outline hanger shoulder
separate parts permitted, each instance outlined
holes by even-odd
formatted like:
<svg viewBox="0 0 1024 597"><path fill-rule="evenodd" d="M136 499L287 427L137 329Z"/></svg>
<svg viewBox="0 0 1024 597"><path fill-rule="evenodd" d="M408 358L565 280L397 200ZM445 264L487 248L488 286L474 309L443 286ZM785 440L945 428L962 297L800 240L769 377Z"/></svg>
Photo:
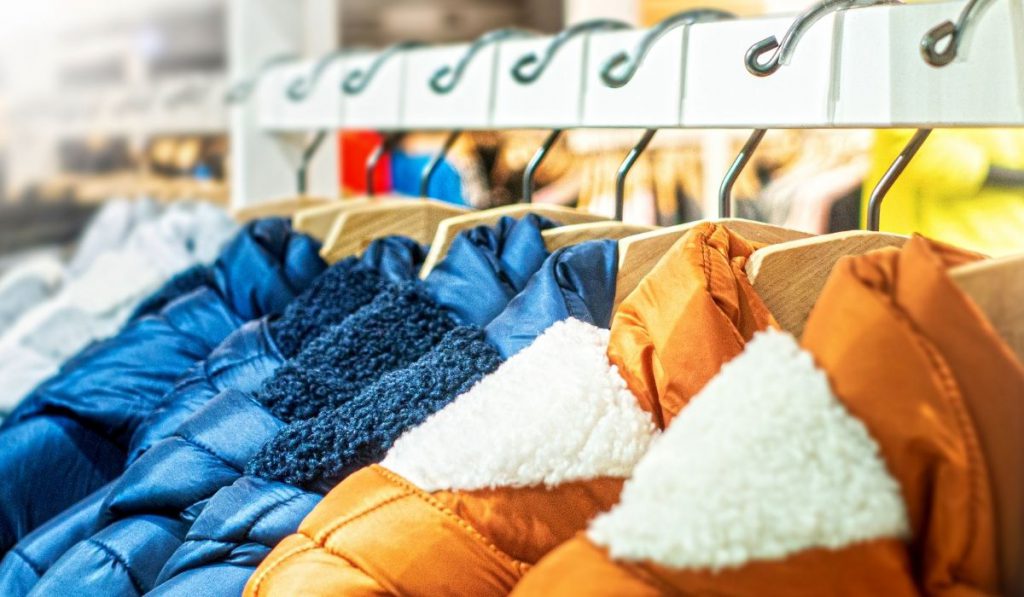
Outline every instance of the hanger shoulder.
<svg viewBox="0 0 1024 597"><path fill-rule="evenodd" d="M961 265L950 270L950 275L959 288L972 299L981 310L999 334L1013 350L1019 359L1024 363L1024 301L1019 299L1024 296L1024 254L1020 254Z"/></svg>
<svg viewBox="0 0 1024 597"><path fill-rule="evenodd" d="M438 227L426 259L420 273L421 278L425 278L447 253L449 247L459 233L468 229L484 225L494 225L503 217L507 216L517 218L530 214L542 215L556 221L560 224L567 225L603 221L608 221L607 217L589 213L561 206L538 204L515 204L467 213L444 220Z"/></svg>
<svg viewBox="0 0 1024 597"><path fill-rule="evenodd" d="M843 256L860 254L887 247L901 247L909 238L900 235L862 231L857 230L800 239L764 247L755 252L747 262L746 271L753 287L782 328L799 337L802 333L808 317L837 261Z"/></svg>
<svg viewBox="0 0 1024 597"><path fill-rule="evenodd" d="M405 199L393 201L375 201L371 204L353 208L342 213L336 222L320 254L328 263L334 263L346 257L358 254L375 239L393 235L405 236L424 244L431 242L441 221L467 213L468 209L447 203L428 199Z"/></svg>
<svg viewBox="0 0 1024 597"><path fill-rule="evenodd" d="M627 237L658 230L654 227L628 224L616 221L603 221L568 225L543 231L542 235L549 253L561 248L581 243L589 240L602 239L619 240Z"/></svg>
<svg viewBox="0 0 1024 597"><path fill-rule="evenodd" d="M731 231L750 241L769 245L809 238L815 236L809 233L780 226L757 221L737 218L726 218L711 221L724 226Z"/></svg>
<svg viewBox="0 0 1024 597"><path fill-rule="evenodd" d="M322 241L326 240L340 214L353 208L369 204L371 200L365 197L336 200L323 205L303 209L295 213L292 219L293 228L298 231Z"/></svg>
<svg viewBox="0 0 1024 597"><path fill-rule="evenodd" d="M769 224L743 219L728 218L715 220L702 220L663 228L619 240L619 267L617 279L615 304L616 308L639 284L678 239L697 226L708 222L719 224L751 241L766 244L774 244L812 236L807 233Z"/></svg>
<svg viewBox="0 0 1024 597"><path fill-rule="evenodd" d="M273 199L242 207L232 211L231 215L239 222L244 223L266 217L286 217L292 215L300 210L321 205L336 200L323 197L303 196L294 196L285 198Z"/></svg>

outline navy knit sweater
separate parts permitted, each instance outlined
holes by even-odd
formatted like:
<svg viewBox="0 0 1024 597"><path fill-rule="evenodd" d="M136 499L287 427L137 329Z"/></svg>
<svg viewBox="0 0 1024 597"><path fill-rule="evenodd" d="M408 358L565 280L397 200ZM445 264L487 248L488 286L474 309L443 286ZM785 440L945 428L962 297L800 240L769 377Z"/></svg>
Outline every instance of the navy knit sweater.
<svg viewBox="0 0 1024 597"><path fill-rule="evenodd" d="M386 374L354 398L309 420L293 423L279 432L249 463L246 473L326 493L339 481L353 471L380 460L404 431L419 424L499 366L502 360L497 350L487 342L483 330L471 327L458 327L449 332L438 346L407 368Z"/></svg>
<svg viewBox="0 0 1024 597"><path fill-rule="evenodd" d="M428 297L420 283L408 282L387 287L372 301L341 323L312 340L306 349L285 364L265 383L255 397L277 417L286 422L312 418L323 409L344 404L370 383L389 371L404 367L416 360L439 342L455 325L445 310Z"/></svg>

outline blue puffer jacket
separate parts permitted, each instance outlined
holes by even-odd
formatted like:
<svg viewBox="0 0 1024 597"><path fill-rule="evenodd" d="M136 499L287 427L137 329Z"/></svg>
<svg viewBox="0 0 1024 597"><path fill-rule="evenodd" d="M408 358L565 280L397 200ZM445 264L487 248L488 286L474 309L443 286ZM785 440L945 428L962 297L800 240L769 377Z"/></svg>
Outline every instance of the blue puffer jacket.
<svg viewBox="0 0 1024 597"><path fill-rule="evenodd" d="M311 492L281 481L248 475L216 493L190 528L184 543L171 556L158 577L156 588L149 594L167 597L194 597L198 595L240 594L252 572L279 541L293 532L320 499L320 494L333 480L317 484L319 492ZM506 359L527 346L552 323L572 317L603 327L610 325L618 260L615 241L592 241L555 252L530 281L528 285L485 330L489 343ZM387 415L382 419L401 422L381 434L382 427L353 425L347 420L332 441L348 454L349 461L340 461L342 471L353 470L363 463L379 460L403 430L412 427L459 395L469 385L466 378L449 384L443 367L456 365L468 379L477 379L495 363L490 359L479 359L488 349L479 345L474 348L461 347L461 356L447 355L452 361L445 364L444 347L439 347L412 367L388 375L363 394L379 404L376 410ZM483 344L478 335L473 342Z"/></svg>
<svg viewBox="0 0 1024 597"><path fill-rule="evenodd" d="M449 256L425 282L404 283L384 290L374 301L310 343L298 356L283 365L254 395L232 390L223 392L200 408L175 434L156 443L131 466L111 489L101 507L100 530L67 551L43 576L31 593L44 595L70 584L89 594L139 594L151 588L163 563L178 546L208 498L237 479L256 451L290 421L317 414L320 406L339 405L385 373L412 363L439 342L449 341L455 312L477 321L499 311L518 290L508 281L519 279L522 269L538 269L546 255L540 231L549 224L532 217L518 222L505 220L495 229L474 230L457 239ZM460 275L479 280L485 295L465 294L448 297L442 292L432 293L449 302L439 303L430 297L435 280ZM520 255L517 261L503 262L508 253Z"/></svg>
<svg viewBox="0 0 1024 597"><path fill-rule="evenodd" d="M0 425L0 553L4 553L26 534L117 476L124 468L126 451L135 429L180 376L210 352L244 322L279 311L321 273L326 266L317 254L317 242L293 232L283 220L266 220L248 226L229 244L207 274L208 283L170 302L157 313L134 319L115 337L92 345L68 361L57 375L41 385Z"/></svg>
<svg viewBox="0 0 1024 597"><path fill-rule="evenodd" d="M416 275L425 255L425 249L411 240L393 237L373 242L361 258L351 258L334 265L318 277L305 292L288 305L281 316L266 317L244 324L211 353L209 358L193 367L138 428L132 441L129 463L155 442L171 434L187 418L220 392L230 388L252 393L288 358L295 356L307 342L328 327L336 324L371 300L387 285L411 279ZM60 515L24 538L0 562L0 595L24 594L34 585L42 571L46 570L73 544L88 537L97 523L101 503L107 494L105 487L71 510ZM86 517L86 512L93 512L91 520Z"/></svg>

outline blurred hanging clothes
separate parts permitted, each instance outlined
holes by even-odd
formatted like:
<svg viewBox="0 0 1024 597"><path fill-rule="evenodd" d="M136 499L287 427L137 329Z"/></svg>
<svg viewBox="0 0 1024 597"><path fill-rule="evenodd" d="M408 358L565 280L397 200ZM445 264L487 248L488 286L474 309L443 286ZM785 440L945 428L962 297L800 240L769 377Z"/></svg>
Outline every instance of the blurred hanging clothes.
<svg viewBox="0 0 1024 597"><path fill-rule="evenodd" d="M154 202L142 199L135 201L113 199L105 203L91 218L84 229L71 256L66 263L61 256L62 251L57 247L28 252L13 261L11 266L3 270L0 276L0 335L4 334L26 312L43 303L55 295L63 284L88 271L93 262L104 253L118 249L130 235L132 230L143 222L150 221L159 215L160 209Z"/></svg>
<svg viewBox="0 0 1024 597"><path fill-rule="evenodd" d="M0 455L0 475L7 481L0 488L0 552L5 552L20 538L121 473L132 433L187 369L203 359L232 332L246 322L281 310L327 267L318 256L319 244L292 231L285 221L271 218L246 226L225 249L213 266L197 269L196 288L165 304L160 310L134 319L113 338L95 343L64 364L59 373L36 388L0 426L0 441L6 448Z"/></svg>
<svg viewBox="0 0 1024 597"><path fill-rule="evenodd" d="M980 256L914 236L901 250L888 249L842 260L836 266L808 322L800 346L791 336L776 332L760 335L684 409L626 483L620 505L593 521L588 532L555 550L523 579L513 595L648 595L681 594L762 595L769 586L800 594L1001 595L1018 562L1001 567L997 546L998 508L1017 509L1020 505L996 503L989 468L998 438L978 436L978 404L1024 395L1024 366L946 273L948 268L978 260Z"/></svg>
<svg viewBox="0 0 1024 597"><path fill-rule="evenodd" d="M770 182L764 187L754 203L766 222L815 234L831 232L831 220L837 204L854 192L859 194L864 185L869 163L870 135L863 132L831 131L800 131L801 151L776 169ZM857 227L855 223L846 229Z"/></svg>
<svg viewBox="0 0 1024 597"><path fill-rule="evenodd" d="M110 337L127 321L139 302L173 275L193 265L211 261L237 228L222 209L206 205L171 206L155 219L135 225L121 244L112 249L97 253L91 261L81 259L75 262L84 269L66 283L55 296L22 314L0 339L0 386L3 390L0 400L0 411L10 412L32 388L57 372L64 361L94 341Z"/></svg>
<svg viewBox="0 0 1024 597"><path fill-rule="evenodd" d="M881 230L903 234L919 233L957 246L995 256L1024 251L1024 188L986 185L990 167L996 166L1013 170L1024 170L1024 131L1017 129L944 129L934 131L894 184L885 199L881 215ZM893 130L875 131L875 141L861 207L862 224L865 220L873 181L878 181L911 137L913 131Z"/></svg>

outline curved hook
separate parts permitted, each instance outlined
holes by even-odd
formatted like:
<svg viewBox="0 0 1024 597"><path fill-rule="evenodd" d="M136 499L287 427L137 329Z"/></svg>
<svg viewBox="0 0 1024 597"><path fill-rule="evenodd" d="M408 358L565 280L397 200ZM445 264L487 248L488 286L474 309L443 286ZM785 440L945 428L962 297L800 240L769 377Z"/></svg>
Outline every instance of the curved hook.
<svg viewBox="0 0 1024 597"><path fill-rule="evenodd" d="M438 94L448 94L456 87L474 56L485 47L490 44L513 39L532 37L534 33L523 29L515 28L504 28L485 33L470 44L465 53L459 60L454 67L447 65L440 68L432 75L429 83L432 90Z"/></svg>
<svg viewBox="0 0 1024 597"><path fill-rule="evenodd" d="M319 59L309 74L305 76L301 76L296 78L291 82L286 90L286 97L293 102L299 102L305 100L313 91L316 87L324 71L336 60L346 55L348 50L336 50Z"/></svg>
<svg viewBox="0 0 1024 597"><path fill-rule="evenodd" d="M523 179L523 203L532 203L535 175L541 164L545 159L556 142L563 133L563 129L555 129L550 133L541 146L535 153L524 170Z"/></svg>
<svg viewBox="0 0 1024 597"><path fill-rule="evenodd" d="M918 129L873 189L869 200L867 226L869 231L880 231L880 218L882 202L889 191L906 168L910 161L916 154L931 133L933 129Z"/></svg>
<svg viewBox="0 0 1024 597"><path fill-rule="evenodd" d="M766 129L755 129L750 136L729 168L719 190L719 218L730 218L732 213L732 190L741 173L749 162L754 152L761 142L766 133Z"/></svg>
<svg viewBox="0 0 1024 597"><path fill-rule="evenodd" d="M948 20L937 25L928 31L922 39L920 47L923 58L930 65L936 67L946 66L955 59L972 23L976 21L990 4L990 0L970 0L960 14L955 24ZM944 50L937 50L938 45L944 38L950 38Z"/></svg>
<svg viewBox="0 0 1024 597"><path fill-rule="evenodd" d="M512 68L511 74L518 83L525 84L533 83L541 76L560 49L574 38L580 35L603 31L617 31L632 28L630 24L623 21L608 19L594 19L579 23L568 28L556 35L547 46L542 57L536 52L531 52L521 57Z"/></svg>
<svg viewBox="0 0 1024 597"><path fill-rule="evenodd" d="M698 23L731 19L736 18L734 14L722 10L702 8L685 11L666 18L649 30L638 43L631 57L628 51L623 50L610 57L603 66L601 73L601 77L606 86L618 88L625 86L637 72L654 44L663 36L676 27Z"/></svg>
<svg viewBox="0 0 1024 597"><path fill-rule="evenodd" d="M297 188L299 196L304 196L308 188L308 172L309 166L313 158L321 146L327 135L327 131L318 131L311 142L303 149L299 167L297 171Z"/></svg>
<svg viewBox="0 0 1024 597"><path fill-rule="evenodd" d="M280 54L270 57L259 67L255 73L232 86L225 95L225 103L230 104L235 104L246 100L251 94L262 77L269 71L278 66L292 62L298 59L298 55L290 54Z"/></svg>
<svg viewBox="0 0 1024 597"><path fill-rule="evenodd" d="M745 66L752 75L763 77L774 73L784 64L789 64L802 37L815 23L827 15L837 11L853 8L893 3L893 0L822 0L798 16L785 35L781 44L775 36L770 36L753 44L745 54ZM774 52L765 62L760 59L770 52Z"/></svg>
<svg viewBox="0 0 1024 597"><path fill-rule="evenodd" d="M617 171L615 183L615 219L622 222L624 213L625 189L626 178L640 156L647 148L649 144L657 132L657 129L647 129L641 138L629 152Z"/></svg>
<svg viewBox="0 0 1024 597"><path fill-rule="evenodd" d="M346 75L341 86L342 91L347 95L356 95L364 91L381 67L391 58L407 50L414 49L427 44L417 41L407 41L393 44L378 54L368 68L353 70Z"/></svg>
<svg viewBox="0 0 1024 597"><path fill-rule="evenodd" d="M367 188L366 195L372 198L375 194L375 175L378 164L384 155L391 152L395 146L405 135L405 133L395 133L385 137L377 146L369 156L365 164L365 169Z"/></svg>
<svg viewBox="0 0 1024 597"><path fill-rule="evenodd" d="M462 132L461 130L453 130L446 139L441 149L430 161L423 171L421 175L419 194L421 198L428 198L429 183L446 156Z"/></svg>

